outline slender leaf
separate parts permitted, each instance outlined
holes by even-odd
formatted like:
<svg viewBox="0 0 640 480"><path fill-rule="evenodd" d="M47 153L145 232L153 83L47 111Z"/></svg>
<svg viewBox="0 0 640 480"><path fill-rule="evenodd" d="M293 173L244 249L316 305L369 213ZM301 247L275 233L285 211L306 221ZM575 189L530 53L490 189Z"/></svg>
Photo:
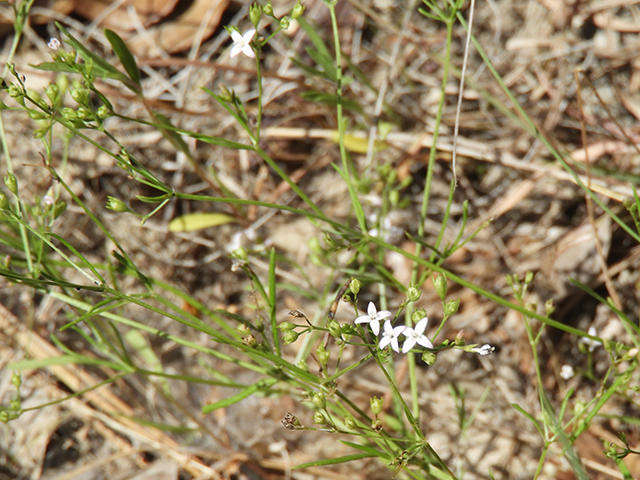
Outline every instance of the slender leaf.
<svg viewBox="0 0 640 480"><path fill-rule="evenodd" d="M133 55L124 42L114 31L107 29L104 32L107 39L111 45L114 52L118 57L128 74L130 79L138 86L140 90L138 93L142 92L140 81L140 72Z"/></svg>

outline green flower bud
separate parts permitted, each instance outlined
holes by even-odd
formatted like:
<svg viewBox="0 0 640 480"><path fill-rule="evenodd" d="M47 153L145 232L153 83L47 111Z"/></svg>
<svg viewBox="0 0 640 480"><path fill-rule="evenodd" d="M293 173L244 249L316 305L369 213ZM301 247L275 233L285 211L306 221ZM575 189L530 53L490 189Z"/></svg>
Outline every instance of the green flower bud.
<svg viewBox="0 0 640 480"><path fill-rule="evenodd" d="M236 330L241 336L245 336L251 334L251 330L247 325L243 324L239 324L236 328Z"/></svg>
<svg viewBox="0 0 640 480"><path fill-rule="evenodd" d="M305 360L303 359L302 359L296 363L296 366L302 370L306 372L309 372L309 368Z"/></svg>
<svg viewBox="0 0 640 480"><path fill-rule="evenodd" d="M533 281L534 277L534 273L531 271L527 271L525 275L524 283L528 285L529 284Z"/></svg>
<svg viewBox="0 0 640 480"><path fill-rule="evenodd" d="M21 379L21 375L15 372L13 372L11 380L11 382L15 388L19 389L21 387L22 383Z"/></svg>
<svg viewBox="0 0 640 480"><path fill-rule="evenodd" d="M0 210L9 210L10 208L10 203L5 194L1 192L0 193Z"/></svg>
<svg viewBox="0 0 640 480"><path fill-rule="evenodd" d="M381 421L378 419L376 419L372 422L371 427L372 429L376 431L378 431L382 430L383 426Z"/></svg>
<svg viewBox="0 0 640 480"><path fill-rule="evenodd" d="M248 335L242 338L243 345L244 344L252 348L256 348L258 346L258 342L254 335Z"/></svg>
<svg viewBox="0 0 640 480"><path fill-rule="evenodd" d="M341 324L341 331L343 335L354 335L358 333L357 329L350 323L346 322L345 322Z"/></svg>
<svg viewBox="0 0 640 480"><path fill-rule="evenodd" d="M326 369L327 367L330 356L330 352L326 350L323 349L322 351L317 351L317 357L323 369Z"/></svg>
<svg viewBox="0 0 640 480"><path fill-rule="evenodd" d="M233 251L233 256L239 260L246 262L248 259L248 255L247 250L243 247L239 247Z"/></svg>
<svg viewBox="0 0 640 480"><path fill-rule="evenodd" d="M340 338L342 334L342 330L340 325L337 321L333 320L331 320L328 324L328 328L329 332L332 336L336 338Z"/></svg>
<svg viewBox="0 0 640 480"><path fill-rule="evenodd" d="M88 100L88 93L86 89L82 88L73 88L70 92L70 94L74 101L80 105L86 105Z"/></svg>
<svg viewBox="0 0 640 480"><path fill-rule="evenodd" d="M555 309L553 299L550 299L545 302L545 312L547 316L549 316L554 313Z"/></svg>
<svg viewBox="0 0 640 480"><path fill-rule="evenodd" d="M344 420L345 427L351 430L357 429L358 427L357 423L353 417L349 416L346 416Z"/></svg>
<svg viewBox="0 0 640 480"><path fill-rule="evenodd" d="M410 286L407 291L407 297L410 302L415 302L419 300L421 296L422 292L415 287L414 286Z"/></svg>
<svg viewBox="0 0 640 480"><path fill-rule="evenodd" d="M318 392L313 395L312 400L317 409L325 409L326 407L326 399L325 395L321 392Z"/></svg>
<svg viewBox="0 0 640 480"><path fill-rule="evenodd" d="M361 283L357 278L353 278L350 283L349 286L350 291L355 295L358 295L359 292L361 287Z"/></svg>
<svg viewBox="0 0 640 480"><path fill-rule="evenodd" d="M428 365L433 365L435 362L437 358L435 354L433 352L425 351L422 355L422 360Z"/></svg>
<svg viewBox="0 0 640 480"><path fill-rule="evenodd" d="M297 326L297 325L291 322L283 321L285 322L281 322L278 326L279 329L284 332L294 330Z"/></svg>
<svg viewBox="0 0 640 480"><path fill-rule="evenodd" d="M444 302L447 292L447 283L446 278L443 274L439 274L435 273L432 278L432 281L435 288L436 292L442 301Z"/></svg>
<svg viewBox="0 0 640 480"><path fill-rule="evenodd" d="M373 396L375 397L371 397L370 402L371 408L374 415L377 416L382 412L384 407L383 400L381 397L377 397Z"/></svg>
<svg viewBox="0 0 640 480"><path fill-rule="evenodd" d="M55 84L51 84L46 88L45 92L52 104L56 104L58 103L60 98L59 95L60 91L58 86Z"/></svg>
<svg viewBox="0 0 640 480"><path fill-rule="evenodd" d="M68 107L66 107L61 110L61 114L65 119L70 120L74 120L78 118L78 114L77 114L76 110L73 109Z"/></svg>
<svg viewBox="0 0 640 480"><path fill-rule="evenodd" d="M268 4L262 8L265 15L273 17L274 13L273 12L273 7L272 9L271 1L269 0Z"/></svg>
<svg viewBox="0 0 640 480"><path fill-rule="evenodd" d="M460 302L459 298L455 300L449 300L451 301L445 303L443 308L445 316L449 317L450 316L454 314L458 311L460 303Z"/></svg>
<svg viewBox="0 0 640 480"><path fill-rule="evenodd" d="M59 201L54 204L53 211L53 218L56 219L65 211L66 211L67 206L67 202L63 201Z"/></svg>
<svg viewBox="0 0 640 480"><path fill-rule="evenodd" d="M132 212L130 208L121 200L111 196L108 196L106 204L107 209L122 213L125 212Z"/></svg>
<svg viewBox="0 0 640 480"><path fill-rule="evenodd" d="M8 174L4 177L4 181L7 188L15 195L19 194L18 193L18 184L17 179L13 173L7 173Z"/></svg>
<svg viewBox="0 0 640 480"><path fill-rule="evenodd" d="M508 274L506 274L505 277L505 281L507 284L507 285L511 287L514 284L512 275Z"/></svg>
<svg viewBox="0 0 640 480"><path fill-rule="evenodd" d="M219 90L220 90L219 96L222 100L226 102L230 102L233 101L233 96L232 92L228 90L228 89L224 84L220 84L219 86Z"/></svg>
<svg viewBox="0 0 640 480"><path fill-rule="evenodd" d="M411 317L412 322L413 324L417 324L421 319L427 316L426 310L422 309L419 309L413 313Z"/></svg>
<svg viewBox="0 0 640 480"><path fill-rule="evenodd" d="M90 115L90 111L83 107L78 107L77 111L77 115L78 119L85 119L90 118L91 114Z"/></svg>
<svg viewBox="0 0 640 480"><path fill-rule="evenodd" d="M317 410L314 414L313 421L314 424L325 424L327 423L324 414L318 411Z"/></svg>
<svg viewBox="0 0 640 480"><path fill-rule="evenodd" d="M283 341L285 345L291 344L295 342L298 338L300 334L292 330L290 331L286 331L283 336Z"/></svg>
<svg viewBox="0 0 640 480"><path fill-rule="evenodd" d="M111 116L111 110L105 105L103 105L98 108L97 113L98 118L103 119L105 119Z"/></svg>
<svg viewBox="0 0 640 480"><path fill-rule="evenodd" d="M396 207L398 205L399 201L399 191L397 190L391 190L389 193L389 201L392 207Z"/></svg>
<svg viewBox="0 0 640 480"><path fill-rule="evenodd" d="M32 133L32 134L35 139L39 139L42 138L48 133L49 129L50 128L41 128L36 130Z"/></svg>
<svg viewBox="0 0 640 480"><path fill-rule="evenodd" d="M288 29L290 25L290 21L288 17L285 16L280 19L280 27L284 30Z"/></svg>
<svg viewBox="0 0 640 480"><path fill-rule="evenodd" d="M1 411L0 412L0 422L5 423L7 423L9 420L9 415L7 411L3 410Z"/></svg>
<svg viewBox="0 0 640 480"><path fill-rule="evenodd" d="M46 116L41 112L34 110L29 110L28 113L28 115L31 119L36 120L41 120L46 118Z"/></svg>
<svg viewBox="0 0 640 480"><path fill-rule="evenodd" d="M249 16L252 23L257 30L262 14L262 9L260 5L254 3L250 8Z"/></svg>
<svg viewBox="0 0 640 480"><path fill-rule="evenodd" d="M296 19L300 17L304 13L305 9L305 8L299 1L294 7L291 12L291 19Z"/></svg>

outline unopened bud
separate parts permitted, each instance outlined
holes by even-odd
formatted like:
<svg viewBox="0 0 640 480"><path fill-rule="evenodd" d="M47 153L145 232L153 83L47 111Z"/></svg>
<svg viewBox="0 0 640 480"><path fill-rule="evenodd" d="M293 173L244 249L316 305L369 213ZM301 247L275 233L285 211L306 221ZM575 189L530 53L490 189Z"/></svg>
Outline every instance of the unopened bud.
<svg viewBox="0 0 640 480"><path fill-rule="evenodd" d="M291 19L296 19L300 17L304 12L305 8L299 1L294 7L291 12Z"/></svg>
<svg viewBox="0 0 640 480"><path fill-rule="evenodd" d="M250 8L249 16L252 23L257 30L262 14L262 9L260 5L254 3Z"/></svg>
<svg viewBox="0 0 640 480"><path fill-rule="evenodd" d="M290 25L290 21L288 17L285 16L280 19L280 27L284 30L288 29Z"/></svg>
<svg viewBox="0 0 640 480"><path fill-rule="evenodd" d="M354 418L350 416L347 416L344 420L345 427L351 430L357 429L358 427L356 422Z"/></svg>
<svg viewBox="0 0 640 480"><path fill-rule="evenodd" d="M408 288L407 293L407 297L410 302L416 302L420 299L422 292L415 287L413 286L412 286Z"/></svg>
<svg viewBox="0 0 640 480"><path fill-rule="evenodd" d="M353 278L350 283L349 286L350 291L355 295L358 295L359 292L361 287L361 283L357 278Z"/></svg>
<svg viewBox="0 0 640 480"><path fill-rule="evenodd" d="M15 372L13 372L11 380L11 382L15 388L19 389L20 388L22 384L21 375Z"/></svg>
<svg viewBox="0 0 640 480"><path fill-rule="evenodd" d="M8 210L10 207L10 203L5 194L1 192L0 193L0 210Z"/></svg>
<svg viewBox="0 0 640 480"><path fill-rule="evenodd" d="M295 342L298 339L299 335L298 333L292 330L288 331L286 331L283 336L283 341L285 345L291 344Z"/></svg>
<svg viewBox="0 0 640 480"><path fill-rule="evenodd" d="M328 328L329 332L332 336L336 338L340 338L342 334L342 330L340 325L337 321L333 320L331 320L328 324Z"/></svg>
<svg viewBox="0 0 640 480"><path fill-rule="evenodd" d="M271 4L271 1L269 0L269 1L266 6L263 7L263 11L265 15L272 16L274 15L273 10L273 8Z"/></svg>
<svg viewBox="0 0 640 480"><path fill-rule="evenodd" d="M437 357L433 352L425 351L422 355L421 357L424 362L428 365L433 365L436 361Z"/></svg>
<svg viewBox="0 0 640 480"><path fill-rule="evenodd" d="M258 342L254 335L248 335L242 338L242 342L247 346L254 348L258 346Z"/></svg>
<svg viewBox="0 0 640 480"><path fill-rule="evenodd" d="M279 329L283 332L294 330L297 326L297 325L291 322L283 321L285 322L281 322L278 326Z"/></svg>
<svg viewBox="0 0 640 480"><path fill-rule="evenodd" d="M447 292L447 283L446 278L443 274L439 274L435 273L432 278L432 281L435 288L436 292L442 301L444 302Z"/></svg>
<svg viewBox="0 0 640 480"><path fill-rule="evenodd" d="M18 184L17 179L13 173L7 173L7 174L4 179L6 187L15 195L19 194L18 193Z"/></svg>
<svg viewBox="0 0 640 480"><path fill-rule="evenodd" d="M444 312L444 313L447 317L452 315L456 313L459 310L460 300L458 299L454 300L450 300L450 301L445 303L443 308Z"/></svg>
<svg viewBox="0 0 640 480"><path fill-rule="evenodd" d="M314 413L313 422L315 424L326 424L326 420L325 416L321 412L317 411Z"/></svg>
<svg viewBox="0 0 640 480"><path fill-rule="evenodd" d="M382 412L384 407L383 400L381 397L377 397L373 396L375 397L371 397L370 402L371 408L374 415L377 416Z"/></svg>
<svg viewBox="0 0 640 480"><path fill-rule="evenodd" d="M312 400L317 409L325 409L326 407L326 399L325 395L321 392L318 392L313 395Z"/></svg>
<svg viewBox="0 0 640 480"><path fill-rule="evenodd" d="M106 207L107 209L122 213L127 212L131 212L131 210L124 202L117 198L110 196L107 197Z"/></svg>

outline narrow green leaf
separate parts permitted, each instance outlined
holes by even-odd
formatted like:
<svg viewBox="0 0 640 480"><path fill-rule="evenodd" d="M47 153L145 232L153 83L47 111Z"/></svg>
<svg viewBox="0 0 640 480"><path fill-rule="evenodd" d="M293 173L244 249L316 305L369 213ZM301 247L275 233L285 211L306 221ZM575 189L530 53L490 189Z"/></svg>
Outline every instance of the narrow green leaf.
<svg viewBox="0 0 640 480"><path fill-rule="evenodd" d="M349 462L365 458L371 458L372 456L368 454L354 454L336 458L317 461L305 463L297 466L292 467L292 469L302 469L311 467L331 465L340 464Z"/></svg>
<svg viewBox="0 0 640 480"><path fill-rule="evenodd" d="M269 290L268 293L269 315L271 326L273 342L276 355L280 355L281 353L280 343L278 334L276 312L276 256L275 248L272 248L270 252L269 271L268 286Z"/></svg>
<svg viewBox="0 0 640 480"><path fill-rule="evenodd" d="M63 238L60 236L49 231L48 235L56 239L75 254L87 268L89 268L100 281L103 285L106 283L104 279L100 274L95 268L92 263L87 260L79 251Z"/></svg>
<svg viewBox="0 0 640 480"><path fill-rule="evenodd" d="M203 413L209 413L220 408L224 408L239 402L244 399L257 392L269 389L273 385L279 380L272 378L267 379L261 380L255 384L246 388L236 395L220 401L210 404L204 406L202 410Z"/></svg>
<svg viewBox="0 0 640 480"><path fill-rule="evenodd" d="M338 440L343 444L355 449L360 450L367 453L372 456L383 458L386 458L387 456L385 453L381 452L370 446L366 445L359 444L343 440Z"/></svg>
<svg viewBox="0 0 640 480"><path fill-rule="evenodd" d="M124 42L114 31L107 29L104 32L107 39L111 45L114 52L121 62L128 74L130 79L138 86L140 90L138 93L142 92L140 81L140 72L133 55Z"/></svg>
<svg viewBox="0 0 640 480"><path fill-rule="evenodd" d="M168 228L170 232L189 232L206 228L235 222L234 218L228 215L220 213L194 213L175 218L169 223Z"/></svg>

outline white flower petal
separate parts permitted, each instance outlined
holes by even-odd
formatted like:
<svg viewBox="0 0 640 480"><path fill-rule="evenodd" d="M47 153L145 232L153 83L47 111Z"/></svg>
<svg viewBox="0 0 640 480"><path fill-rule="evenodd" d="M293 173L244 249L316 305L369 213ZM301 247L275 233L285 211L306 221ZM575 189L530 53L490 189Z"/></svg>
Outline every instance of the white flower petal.
<svg viewBox="0 0 640 480"><path fill-rule="evenodd" d="M255 54L251 46L247 45L242 48L242 52L247 56L250 58L255 58Z"/></svg>
<svg viewBox="0 0 640 480"><path fill-rule="evenodd" d="M242 50L243 52L243 47L240 45L237 44L233 45L230 53L230 57L234 57L238 55Z"/></svg>
<svg viewBox="0 0 640 480"><path fill-rule="evenodd" d="M251 29L245 33L242 37L243 42L246 44L250 43L256 33L256 31L255 29Z"/></svg>
<svg viewBox="0 0 640 480"><path fill-rule="evenodd" d="M389 336L383 336L383 337L379 343L379 348L382 349L386 348L389 344L391 344L393 337Z"/></svg>
<svg viewBox="0 0 640 480"><path fill-rule="evenodd" d="M244 40L242 35L238 32L234 30L232 31L231 32L231 37L232 39L235 44L239 44L244 43L243 40Z"/></svg>
<svg viewBox="0 0 640 480"><path fill-rule="evenodd" d="M422 335L417 339L417 343L423 347L427 348L432 349L434 348L432 343L431 342L426 336Z"/></svg>
<svg viewBox="0 0 640 480"><path fill-rule="evenodd" d="M369 302L367 310L368 315L372 318L372 319L376 317L377 313L377 309L374 303L373 302Z"/></svg>
<svg viewBox="0 0 640 480"><path fill-rule="evenodd" d="M379 320L373 318L369 324L372 330L373 334L377 336L379 334L380 328L380 324Z"/></svg>
<svg viewBox="0 0 640 480"><path fill-rule="evenodd" d="M415 331L418 335L422 335L426 329L426 328L428 324L428 317L423 317L416 325L415 327Z"/></svg>
<svg viewBox="0 0 640 480"><path fill-rule="evenodd" d="M416 344L416 340L414 337L410 337L405 340L403 345L402 352L404 354L408 353L415 345Z"/></svg>

